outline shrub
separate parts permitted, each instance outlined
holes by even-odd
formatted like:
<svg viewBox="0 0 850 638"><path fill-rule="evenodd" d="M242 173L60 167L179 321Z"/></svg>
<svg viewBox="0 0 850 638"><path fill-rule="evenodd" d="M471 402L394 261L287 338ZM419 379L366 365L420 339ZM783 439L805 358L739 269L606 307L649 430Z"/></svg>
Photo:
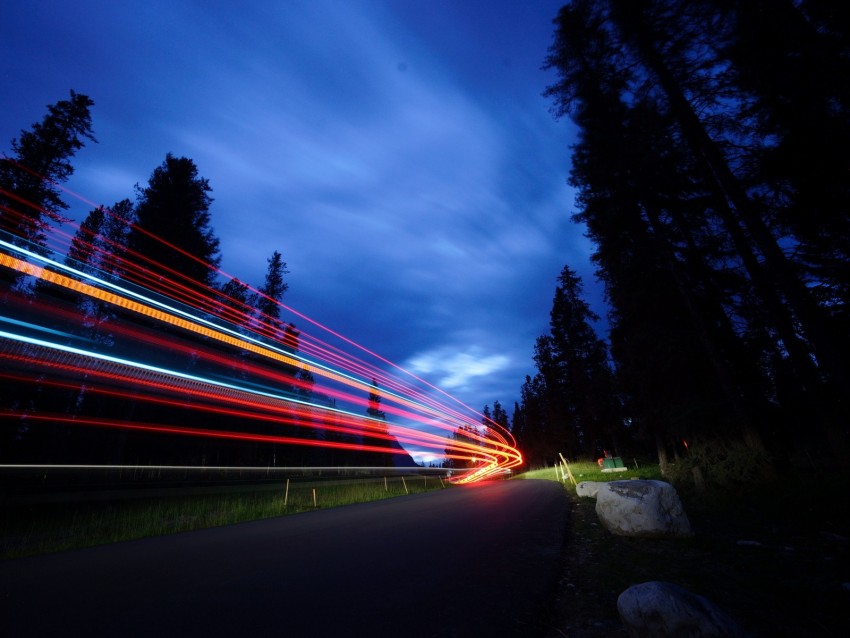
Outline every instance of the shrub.
<svg viewBox="0 0 850 638"><path fill-rule="evenodd" d="M771 482L775 475L771 457L766 451L753 450L740 441L713 440L690 446L687 455L674 464L670 464L666 478L680 486L694 486L707 489L722 488L745 485L758 485Z"/></svg>

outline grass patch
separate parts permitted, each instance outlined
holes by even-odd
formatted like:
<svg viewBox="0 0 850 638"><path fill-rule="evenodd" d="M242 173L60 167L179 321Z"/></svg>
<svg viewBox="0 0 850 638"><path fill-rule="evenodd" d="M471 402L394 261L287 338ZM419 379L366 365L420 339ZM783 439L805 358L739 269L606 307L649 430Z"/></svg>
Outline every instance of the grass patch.
<svg viewBox="0 0 850 638"><path fill-rule="evenodd" d="M663 480L658 465L637 462L633 461L630 467L624 472L603 472L596 462L588 461L580 461L578 462L570 463L569 467L576 482L589 481L603 482L636 478L641 479L652 479ZM515 479L542 479L563 482L575 492L575 488L570 484L569 479L563 480L561 467L550 467L541 469L532 470L516 476Z"/></svg>
<svg viewBox="0 0 850 638"><path fill-rule="evenodd" d="M445 488L448 484L435 477L411 476L403 477L329 481L291 481L288 494L284 483L256 490L213 494L203 493L155 498L141 497L102 501L3 504L0 516L0 559L15 558L194 530L389 498Z"/></svg>

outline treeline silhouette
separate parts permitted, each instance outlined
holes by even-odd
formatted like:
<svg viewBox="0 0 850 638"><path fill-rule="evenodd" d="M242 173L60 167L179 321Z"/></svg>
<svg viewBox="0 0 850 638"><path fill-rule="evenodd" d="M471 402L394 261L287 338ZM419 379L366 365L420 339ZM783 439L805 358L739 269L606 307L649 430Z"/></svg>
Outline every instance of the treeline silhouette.
<svg viewBox="0 0 850 638"><path fill-rule="evenodd" d="M546 67L557 72L557 81L545 91L557 116L569 116L578 128L569 182L577 190L575 221L584 224L594 245L593 261L609 307L607 341L596 337L597 320L582 297L582 283L568 265L559 277L551 313L551 332L537 339L533 353L538 373L526 378L511 420L512 429L531 466L552 463L560 452L572 458L598 458L606 451L628 456L655 452L665 469L672 455L686 463L698 483L734 474L743 480L766 478L788 464L838 467L846 462L848 449L850 238L850 14L843 4L819 0L755 0L748 2L653 0L571 0L559 11Z"/></svg>
<svg viewBox="0 0 850 638"><path fill-rule="evenodd" d="M304 407L287 418L263 418L253 422L205 404L188 381L162 383L156 371L145 373L146 390L111 381L127 370L118 363L98 363L83 371L53 355L45 373L30 363L39 346L28 346L19 353L8 347L0 388L0 463L83 463L270 466L415 465L409 457L399 462L399 455L311 445L310 438L356 446L364 441L351 435L313 429L309 409ZM287 290L287 265L278 250L268 258L265 279L255 287L219 275L220 248L211 223L212 188L191 159L168 154L144 187L136 185L134 198L91 209L68 244L64 262L80 273L133 288L195 314L228 321L235 331L281 345L284 352L298 352L300 333L293 324L282 322L280 302ZM306 403L332 407L333 400L314 391L312 375L306 367L264 360L256 355L122 309L109 302L34 278L9 268L0 268L2 313L19 325L36 326L63 336L67 343L131 362L142 352L146 365L161 366L187 375L236 380L243 386L257 388ZM47 116L11 142L12 155L0 160L0 237L14 245L48 256L58 250L56 228L67 221L62 213L68 209L59 186L73 174L72 158L86 141L94 142L90 112L93 100L72 91L69 98L49 106ZM305 445L216 438L216 432L235 431L248 435L288 437L305 440ZM197 428L210 436L178 436L113 426L120 423L154 425L161 430ZM384 419L378 392L368 394L368 416Z"/></svg>

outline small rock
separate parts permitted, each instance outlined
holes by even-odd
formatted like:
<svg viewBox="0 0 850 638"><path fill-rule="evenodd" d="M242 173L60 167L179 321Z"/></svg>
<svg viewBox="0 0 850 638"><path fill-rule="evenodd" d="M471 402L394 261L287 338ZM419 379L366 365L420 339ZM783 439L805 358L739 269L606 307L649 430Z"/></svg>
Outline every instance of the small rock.
<svg viewBox="0 0 850 638"><path fill-rule="evenodd" d="M651 581L630 587L619 596L617 603L618 612L630 638L654 638L671 636L687 636L693 638L743 638L747 635L736 621L703 596L697 595L675 584L658 581Z"/></svg>

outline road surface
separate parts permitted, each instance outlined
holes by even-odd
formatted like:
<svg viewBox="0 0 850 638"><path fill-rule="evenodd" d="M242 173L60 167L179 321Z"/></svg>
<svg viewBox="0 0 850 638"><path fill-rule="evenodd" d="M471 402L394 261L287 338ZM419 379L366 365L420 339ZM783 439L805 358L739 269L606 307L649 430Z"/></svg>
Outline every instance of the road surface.
<svg viewBox="0 0 850 638"><path fill-rule="evenodd" d="M0 563L0 636L325 636L356 638L439 636L532 637L547 632L547 609L556 584L567 516L567 499L562 486L549 481L520 480L488 483L199 531Z"/></svg>

